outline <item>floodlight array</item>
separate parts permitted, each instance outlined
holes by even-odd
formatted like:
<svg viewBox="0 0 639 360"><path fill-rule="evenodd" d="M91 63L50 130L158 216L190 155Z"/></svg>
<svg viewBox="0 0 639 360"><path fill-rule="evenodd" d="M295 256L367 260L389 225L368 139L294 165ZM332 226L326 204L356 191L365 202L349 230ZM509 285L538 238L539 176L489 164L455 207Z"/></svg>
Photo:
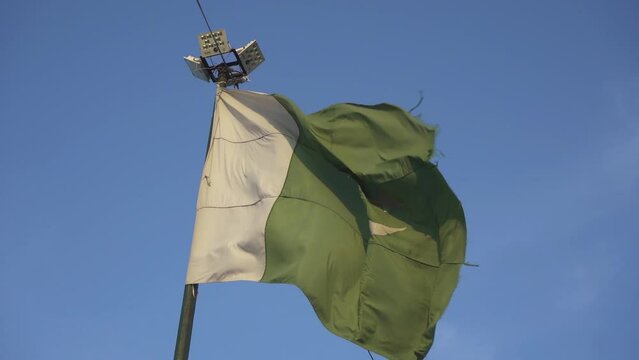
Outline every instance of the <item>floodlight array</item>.
<svg viewBox="0 0 639 360"><path fill-rule="evenodd" d="M183 57L192 73L196 77L207 82L212 81L221 87L235 86L248 81L248 74L255 70L258 66L262 64L265 60L257 41L253 40L243 47L236 49L231 47L224 29L217 30L199 34L198 37L201 53L201 57L189 56ZM216 55L221 57L221 63L215 60ZM226 60L223 56L228 55Z"/></svg>

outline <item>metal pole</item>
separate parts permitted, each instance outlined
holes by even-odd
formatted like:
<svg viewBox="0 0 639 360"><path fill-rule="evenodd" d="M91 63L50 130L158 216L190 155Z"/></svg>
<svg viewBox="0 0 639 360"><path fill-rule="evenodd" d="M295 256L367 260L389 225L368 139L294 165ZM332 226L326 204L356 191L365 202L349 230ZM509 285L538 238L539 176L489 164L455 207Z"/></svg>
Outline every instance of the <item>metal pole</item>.
<svg viewBox="0 0 639 360"><path fill-rule="evenodd" d="M188 284L185 285L182 305L176 343L174 355L174 360L188 360L193 323L197 298L198 284Z"/></svg>
<svg viewBox="0 0 639 360"><path fill-rule="evenodd" d="M186 284L184 290L182 305L174 355L174 360L188 360L192 330L198 291L198 284ZM211 143L215 110L215 108L211 120L209 132L209 137L205 154L205 162ZM215 98L217 102L217 93L220 87L216 87L216 94Z"/></svg>

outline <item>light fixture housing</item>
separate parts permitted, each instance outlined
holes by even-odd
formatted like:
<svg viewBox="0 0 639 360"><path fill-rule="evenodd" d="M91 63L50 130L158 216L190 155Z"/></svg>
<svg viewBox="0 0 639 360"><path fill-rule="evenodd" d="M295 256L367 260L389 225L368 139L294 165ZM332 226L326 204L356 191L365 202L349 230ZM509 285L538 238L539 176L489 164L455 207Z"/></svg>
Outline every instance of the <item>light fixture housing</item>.
<svg viewBox="0 0 639 360"><path fill-rule="evenodd" d="M210 70L209 71L204 63L203 65L202 59L194 56L188 55L190 56L183 57L192 74L197 78L207 82L211 81Z"/></svg>
<svg viewBox="0 0 639 360"><path fill-rule="evenodd" d="M247 76L266 60L256 40L253 40L241 48L235 49L231 47L224 29L217 30L198 34L198 40L201 52L201 57L187 55L184 59L193 75L198 78L207 82L212 81L221 87L236 86L249 80Z"/></svg>
<svg viewBox="0 0 639 360"><path fill-rule="evenodd" d="M208 57L222 54L230 52L232 49L228 40L226 33L224 29L219 29L214 31L202 33L198 35L198 40L201 52L201 57Z"/></svg>
<svg viewBox="0 0 639 360"><path fill-rule="evenodd" d="M264 56L256 40L253 40L243 47L236 49L237 54L238 58L241 63L243 69L247 75L264 62L265 60Z"/></svg>

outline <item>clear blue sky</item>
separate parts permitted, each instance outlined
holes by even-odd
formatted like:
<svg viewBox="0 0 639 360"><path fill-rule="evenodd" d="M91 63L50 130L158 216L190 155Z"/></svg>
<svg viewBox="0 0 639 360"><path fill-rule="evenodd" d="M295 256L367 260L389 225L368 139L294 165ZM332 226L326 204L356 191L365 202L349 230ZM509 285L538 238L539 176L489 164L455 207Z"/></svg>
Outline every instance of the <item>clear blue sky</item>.
<svg viewBox="0 0 639 360"><path fill-rule="evenodd" d="M423 91L425 100L419 110L425 121L440 125L439 165L466 208L469 234L468 261L481 264L480 268L464 268L458 290L440 324L429 360L630 359L637 355L639 304L639 4L636 0L484 1L202 1L214 26L226 28L235 47L257 37L268 61L255 72L246 89L285 94L309 113L336 102L393 103L410 109ZM0 18L0 359L7 359L167 359L172 357L194 218L194 209L213 101L213 86L192 78L181 56L198 53L196 34L206 29L194 1L34 1L2 1ZM291 286L235 283L201 285L190 359L369 359L364 350L325 331L300 291Z"/></svg>

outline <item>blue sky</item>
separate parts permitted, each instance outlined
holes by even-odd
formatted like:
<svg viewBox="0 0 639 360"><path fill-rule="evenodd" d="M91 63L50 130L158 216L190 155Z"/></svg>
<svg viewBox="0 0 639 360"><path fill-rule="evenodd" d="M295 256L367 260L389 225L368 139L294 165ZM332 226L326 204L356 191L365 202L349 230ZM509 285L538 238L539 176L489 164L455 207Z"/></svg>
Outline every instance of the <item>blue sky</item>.
<svg viewBox="0 0 639 360"><path fill-rule="evenodd" d="M639 3L631 0L547 1L248 1L218 2L202 1L214 27L225 27L235 47L257 38L267 59L244 89L285 94L310 113L336 102L393 103L410 109L424 92L424 101L418 111L425 121L440 126L438 164L465 206L469 233L468 260L482 266L464 269L458 289L440 325L429 359L463 360L540 359L631 359L637 353L639 285L636 262L639 244ZM181 57L199 52L195 35L206 30L194 1L3 1L0 12L0 359L160 359L172 357L194 217L194 208L213 101L213 86L192 78ZM235 283L201 285L190 359L369 359L364 350L325 331L300 291L291 286Z"/></svg>

